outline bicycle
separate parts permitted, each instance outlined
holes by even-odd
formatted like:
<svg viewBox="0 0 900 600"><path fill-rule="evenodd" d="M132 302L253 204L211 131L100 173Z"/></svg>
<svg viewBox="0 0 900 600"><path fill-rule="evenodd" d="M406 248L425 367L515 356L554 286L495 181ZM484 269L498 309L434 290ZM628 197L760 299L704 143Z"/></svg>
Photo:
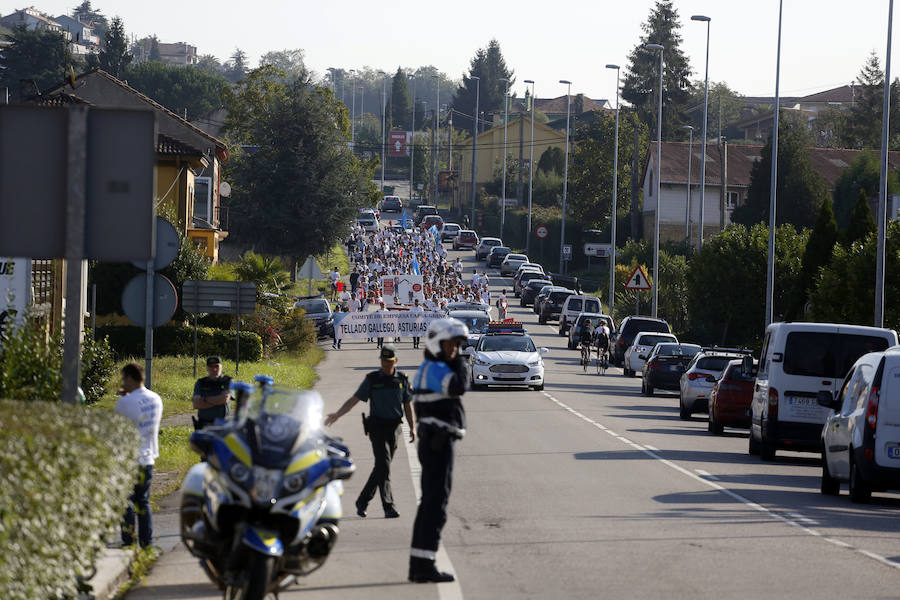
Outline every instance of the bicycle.
<svg viewBox="0 0 900 600"><path fill-rule="evenodd" d="M597 375L605 375L606 371L608 368L608 352L604 349L598 348L598 355L596 363L597 367Z"/></svg>
<svg viewBox="0 0 900 600"><path fill-rule="evenodd" d="M588 366L590 362L590 356L591 350L590 345L582 343L581 348L581 363L585 372L587 371Z"/></svg>

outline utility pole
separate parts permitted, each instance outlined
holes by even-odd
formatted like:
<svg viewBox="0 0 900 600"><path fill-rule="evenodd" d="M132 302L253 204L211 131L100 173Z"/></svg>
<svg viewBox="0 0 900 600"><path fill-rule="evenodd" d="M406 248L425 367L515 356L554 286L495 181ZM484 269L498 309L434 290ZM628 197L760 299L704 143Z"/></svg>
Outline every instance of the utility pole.
<svg viewBox="0 0 900 600"><path fill-rule="evenodd" d="M476 94L475 109L473 113L473 142L472 165L471 198L471 221L470 225L474 230L475 224L476 181L477 177L477 147L478 125L478 116L480 89L480 77L473 76L472 79L476 80Z"/></svg>

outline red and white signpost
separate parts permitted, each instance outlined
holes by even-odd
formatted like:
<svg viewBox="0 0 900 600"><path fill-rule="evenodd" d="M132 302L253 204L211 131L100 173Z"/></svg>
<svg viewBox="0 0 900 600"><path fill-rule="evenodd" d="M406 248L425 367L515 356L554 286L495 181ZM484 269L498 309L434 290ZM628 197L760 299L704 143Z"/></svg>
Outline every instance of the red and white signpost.
<svg viewBox="0 0 900 600"><path fill-rule="evenodd" d="M389 151L388 155L391 157L404 157L408 155L407 143L408 145L409 132L403 131L389 131L388 147Z"/></svg>
<svg viewBox="0 0 900 600"><path fill-rule="evenodd" d="M630 290L634 290L635 294L636 306L635 314L640 314L639 309L639 291L652 290L652 285L649 281L647 275L642 266L638 265L632 272L628 280L625 285L625 289Z"/></svg>

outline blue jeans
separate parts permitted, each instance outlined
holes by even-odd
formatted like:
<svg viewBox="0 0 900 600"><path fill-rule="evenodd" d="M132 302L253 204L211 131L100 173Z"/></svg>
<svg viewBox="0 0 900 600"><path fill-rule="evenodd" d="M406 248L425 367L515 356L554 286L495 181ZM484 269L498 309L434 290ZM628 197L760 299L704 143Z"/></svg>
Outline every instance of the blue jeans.
<svg viewBox="0 0 900 600"><path fill-rule="evenodd" d="M137 519L139 545L143 548L150 546L152 542L152 517L150 503L150 485L154 468L151 464L146 466L140 466L138 480L129 499L121 527L122 543L127 546L134 544L135 518Z"/></svg>

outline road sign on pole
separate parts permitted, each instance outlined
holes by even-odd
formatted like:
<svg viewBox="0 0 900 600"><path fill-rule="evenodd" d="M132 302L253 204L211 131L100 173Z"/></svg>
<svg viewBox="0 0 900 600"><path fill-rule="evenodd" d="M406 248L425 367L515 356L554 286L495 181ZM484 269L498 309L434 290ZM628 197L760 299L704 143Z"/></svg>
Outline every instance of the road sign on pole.
<svg viewBox="0 0 900 600"><path fill-rule="evenodd" d="M298 279L308 279L308 295L311 295L311 281L314 279L322 279L324 277L316 261L313 256L309 255L303 265L299 270L297 276Z"/></svg>
<svg viewBox="0 0 900 600"><path fill-rule="evenodd" d="M568 261L572 259L572 245L568 244L562 245L562 254L563 260Z"/></svg>
<svg viewBox="0 0 900 600"><path fill-rule="evenodd" d="M625 289L632 290L648 290L652 289L652 286L648 279L646 274L641 266L639 264L633 271L625 285Z"/></svg>
<svg viewBox="0 0 900 600"><path fill-rule="evenodd" d="M389 136L388 147L389 151L388 155L391 157L403 157L407 155L407 141L409 136L409 132L403 131L390 131Z"/></svg>
<svg viewBox="0 0 900 600"><path fill-rule="evenodd" d="M544 239L548 237L549 231L547 227L542 225L535 228L535 233L536 237L540 239Z"/></svg>

